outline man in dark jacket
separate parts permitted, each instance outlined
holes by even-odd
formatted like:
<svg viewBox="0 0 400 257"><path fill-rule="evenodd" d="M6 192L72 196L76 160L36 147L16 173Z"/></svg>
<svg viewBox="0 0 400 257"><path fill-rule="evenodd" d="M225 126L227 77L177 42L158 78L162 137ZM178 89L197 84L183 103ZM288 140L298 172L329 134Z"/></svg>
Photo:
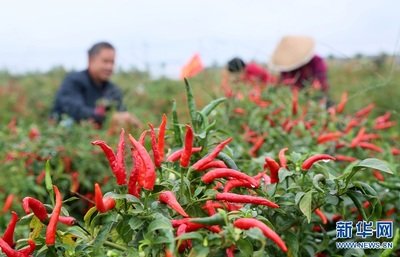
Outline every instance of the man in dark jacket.
<svg viewBox="0 0 400 257"><path fill-rule="evenodd" d="M67 115L77 122L84 120L92 120L101 125L105 118L106 111L113 108L118 112L114 114L113 120L124 120L138 126L138 121L128 113L123 105L121 91L112 83L109 80L113 72L115 57L115 48L109 43L103 41L92 46L88 52L88 69L83 71L70 73L66 77L62 83L60 88L57 92L52 112L53 117L60 119L62 115Z"/></svg>

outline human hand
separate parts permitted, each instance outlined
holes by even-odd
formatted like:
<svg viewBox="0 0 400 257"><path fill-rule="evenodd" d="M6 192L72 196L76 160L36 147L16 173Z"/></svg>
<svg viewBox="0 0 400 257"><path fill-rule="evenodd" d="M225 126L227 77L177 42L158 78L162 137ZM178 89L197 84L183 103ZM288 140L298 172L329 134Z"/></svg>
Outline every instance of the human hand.
<svg viewBox="0 0 400 257"><path fill-rule="evenodd" d="M141 128L142 126L142 122L136 117L132 114L128 112L117 112L112 115L110 125L110 131L118 131L121 129L119 128L124 128L129 131L130 129L135 128Z"/></svg>

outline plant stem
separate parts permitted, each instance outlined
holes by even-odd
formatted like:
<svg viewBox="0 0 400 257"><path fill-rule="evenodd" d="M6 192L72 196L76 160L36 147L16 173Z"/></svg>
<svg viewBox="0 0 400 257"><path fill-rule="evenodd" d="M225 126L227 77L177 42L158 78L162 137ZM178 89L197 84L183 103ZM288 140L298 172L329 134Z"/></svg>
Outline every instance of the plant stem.
<svg viewBox="0 0 400 257"><path fill-rule="evenodd" d="M122 246L109 241L105 241L104 244L105 245L118 250L125 252L127 251L127 248Z"/></svg>

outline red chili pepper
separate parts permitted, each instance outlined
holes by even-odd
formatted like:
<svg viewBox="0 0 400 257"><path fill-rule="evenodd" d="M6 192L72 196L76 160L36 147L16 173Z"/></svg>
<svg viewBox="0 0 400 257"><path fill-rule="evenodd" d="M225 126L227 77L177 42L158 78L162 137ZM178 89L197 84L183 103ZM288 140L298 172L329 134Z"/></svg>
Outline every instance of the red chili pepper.
<svg viewBox="0 0 400 257"><path fill-rule="evenodd" d="M338 214L334 214L332 217L332 222L336 223L337 222L343 219L342 215Z"/></svg>
<svg viewBox="0 0 400 257"><path fill-rule="evenodd" d="M9 194L6 199L4 205L2 209L2 213L4 213L8 212L8 209L9 211L11 207L13 202L14 196L13 194Z"/></svg>
<svg viewBox="0 0 400 257"><path fill-rule="evenodd" d="M141 134L138 141L140 144L144 146L146 137L148 132L147 130L144 130Z"/></svg>
<svg viewBox="0 0 400 257"><path fill-rule="evenodd" d="M318 232L318 233L322 232L322 229L320 225L315 225L312 227L312 231L314 232Z"/></svg>
<svg viewBox="0 0 400 257"><path fill-rule="evenodd" d="M381 136L375 133L371 133L369 134L365 134L361 137L361 141L367 141L375 139L379 139Z"/></svg>
<svg viewBox="0 0 400 257"><path fill-rule="evenodd" d="M389 121L391 116L391 112L387 112L383 115L379 116L375 119L375 124L384 123Z"/></svg>
<svg viewBox="0 0 400 257"><path fill-rule="evenodd" d="M342 135L342 133L340 132L330 132L332 133L328 133L320 135L317 139L317 143L320 144L321 144L332 141L337 141Z"/></svg>
<svg viewBox="0 0 400 257"><path fill-rule="evenodd" d="M238 107L233 110L235 114L242 115L246 114L246 110L242 108Z"/></svg>
<svg viewBox="0 0 400 257"><path fill-rule="evenodd" d="M264 136L261 136L261 135L257 137L252 147L249 151L249 155L253 157L256 157L257 155L258 150L261 148L265 140Z"/></svg>
<svg viewBox="0 0 400 257"><path fill-rule="evenodd" d="M360 121L357 119L353 119L355 118L351 119L344 130L345 135L346 134L349 133L352 129L360 124Z"/></svg>
<svg viewBox="0 0 400 257"><path fill-rule="evenodd" d="M226 248L226 256L229 257L234 257L234 252L236 248L236 247L237 246L233 245L228 248Z"/></svg>
<svg viewBox="0 0 400 257"><path fill-rule="evenodd" d="M393 156L400 155L400 149L399 149L392 147L391 149L391 153Z"/></svg>
<svg viewBox="0 0 400 257"><path fill-rule="evenodd" d="M264 168L268 167L270 171L270 173L271 183L274 184L279 182L279 178L278 174L280 167L278 163L273 159L269 157L266 157L265 160Z"/></svg>
<svg viewBox="0 0 400 257"><path fill-rule="evenodd" d="M157 140L153 125L150 123L149 123L151 140L151 145L153 153L154 161L154 163L157 168L161 166L161 161L158 146Z"/></svg>
<svg viewBox="0 0 400 257"><path fill-rule="evenodd" d="M95 187L95 204L97 209L100 213L104 213L114 208L116 203L114 199L110 197L103 198L103 194L102 194L100 186L96 182Z"/></svg>
<svg viewBox="0 0 400 257"><path fill-rule="evenodd" d="M116 158L118 165L120 168L119 174L119 178L117 178L117 182L118 184L118 179L121 181L119 182L124 184L122 185L126 185L126 170L124 158L125 154L125 133L124 129L121 129L121 131L119 141L117 148Z"/></svg>
<svg viewBox="0 0 400 257"><path fill-rule="evenodd" d="M167 120L167 116L164 114L163 113L162 120L162 121L159 127L158 140L158 149L161 162L162 161L164 160L164 151L165 139L165 135Z"/></svg>
<svg viewBox="0 0 400 257"><path fill-rule="evenodd" d="M45 177L45 173L46 174L44 170L42 170L37 176L35 180L37 185L40 185L43 181Z"/></svg>
<svg viewBox="0 0 400 257"><path fill-rule="evenodd" d="M282 149L279 152L279 156L280 166L286 168L287 168L287 162L286 158L285 153L288 149L287 147Z"/></svg>
<svg viewBox="0 0 400 257"><path fill-rule="evenodd" d="M337 113L342 113L345 107L348 100L348 93L347 91L342 94L340 103L337 105L336 110Z"/></svg>
<svg viewBox="0 0 400 257"><path fill-rule="evenodd" d="M215 159L220 152L224 149L224 147L232 141L232 138L229 138L225 140L218 145L216 147L212 152L192 165L193 170L197 170L202 166L211 161Z"/></svg>
<svg viewBox="0 0 400 257"><path fill-rule="evenodd" d="M359 144L359 141L360 143L362 138L365 134L365 129L366 131L365 127L362 127L359 131L357 135L352 141L350 145L350 147L354 148L355 147Z"/></svg>
<svg viewBox="0 0 400 257"><path fill-rule="evenodd" d="M357 158L349 156L341 155L335 155L336 160L339 161L353 162L358 160Z"/></svg>
<svg viewBox="0 0 400 257"><path fill-rule="evenodd" d="M24 257L30 257L31 255L34 251L36 247L35 243L32 239L28 239L28 247L26 247L22 249L18 250L18 252L23 254Z"/></svg>
<svg viewBox="0 0 400 257"><path fill-rule="evenodd" d="M159 201L168 205L169 206L184 217L189 217L189 216L184 210L178 202L173 192L169 191L163 191L165 192L161 192L159 196Z"/></svg>
<svg viewBox="0 0 400 257"><path fill-rule="evenodd" d="M2 238L7 244L13 248L15 247L14 237L14 233L17 221L18 221L18 216L16 212L12 211L11 213L12 215L11 219L4 233Z"/></svg>
<svg viewBox="0 0 400 257"><path fill-rule="evenodd" d="M247 181L242 180L238 180L234 179L236 180L230 180L225 184L223 192L228 192L232 191L232 189L239 187L244 187L252 189L255 188L254 185L253 185ZM255 186L258 187L259 185Z"/></svg>
<svg viewBox="0 0 400 257"><path fill-rule="evenodd" d="M255 187L258 185L257 181L252 177L244 173L232 169L224 168L219 168L208 171L204 176L203 174L202 178L201 178L204 183L210 183L216 179L219 178L226 178L230 177L249 182L249 183Z"/></svg>
<svg viewBox="0 0 400 257"><path fill-rule="evenodd" d="M185 141L184 145L183 152L180 159L180 166L183 167L188 167L190 162L190 159L192 152L193 145L194 135L193 131L191 127L192 126L186 125L186 130Z"/></svg>
<svg viewBox="0 0 400 257"><path fill-rule="evenodd" d="M277 233L270 228L262 222L256 219L252 218L240 218L235 221L233 225L238 228L240 229L247 230L253 228L258 228L263 232L264 236L272 240L282 251L287 252L288 250L286 245L284 242Z"/></svg>
<svg viewBox="0 0 400 257"><path fill-rule="evenodd" d="M389 217L396 213L396 208L394 207L386 211L385 215L387 216L385 217Z"/></svg>
<svg viewBox="0 0 400 257"><path fill-rule="evenodd" d="M173 257L174 256L172 252L168 249L166 247L165 252L165 257Z"/></svg>
<svg viewBox="0 0 400 257"><path fill-rule="evenodd" d="M32 213L31 212L31 210L38 219L42 222L43 222L47 221L48 217L48 215L45 207L43 204L43 203L36 199L31 197L25 197L22 202L23 204L23 208L26 214Z"/></svg>
<svg viewBox="0 0 400 257"><path fill-rule="evenodd" d="M372 103L367 106L359 110L355 115L358 119L359 118L365 117L374 109L375 105L376 104Z"/></svg>
<svg viewBox="0 0 400 257"><path fill-rule="evenodd" d="M190 248L192 247L192 243L191 240L183 240L178 249L179 252L181 253L185 251L185 249ZM178 228L176 233L178 237L182 235L183 234L185 234L188 226L185 224L181 224Z"/></svg>
<svg viewBox="0 0 400 257"><path fill-rule="evenodd" d="M319 216L322 222L322 224L327 224L328 222L328 220L325 214L318 208L314 210L315 214Z"/></svg>
<svg viewBox="0 0 400 257"><path fill-rule="evenodd" d="M297 89L293 89L292 92L292 114L293 116L297 115L298 109L298 91Z"/></svg>
<svg viewBox="0 0 400 257"><path fill-rule="evenodd" d="M71 182L70 191L73 192L78 192L80 184L79 183L79 173L75 171L71 173Z"/></svg>
<svg viewBox="0 0 400 257"><path fill-rule="evenodd" d="M215 161L211 161L198 169L198 171L203 171L208 169L221 168L227 168L226 164L223 161L219 160L213 160Z"/></svg>
<svg viewBox="0 0 400 257"><path fill-rule="evenodd" d="M144 185L143 186L144 189L152 191L153 190L156 178L156 174L154 165L148 153L142 144L141 144L137 141L130 135L129 134L129 138L131 142L138 152L139 156L143 159L143 163L146 169Z"/></svg>
<svg viewBox="0 0 400 257"><path fill-rule="evenodd" d="M248 203L267 206L271 208L279 208L279 205L264 198L255 196L243 195L231 193L217 193L215 199L217 200L221 200L236 203Z"/></svg>
<svg viewBox="0 0 400 257"><path fill-rule="evenodd" d="M117 184L120 185L125 185L126 183L126 172L123 166L121 166L120 160L121 160L119 156L117 157L111 147L107 145L104 141L98 140L92 142L93 145L97 145L101 147L101 148L105 154L108 160L113 173L117 180Z"/></svg>
<svg viewBox="0 0 400 257"><path fill-rule="evenodd" d="M3 253L7 255L7 257L27 257L27 255L24 255L15 250L9 245L1 238L0 239L0 247L3 252Z"/></svg>
<svg viewBox="0 0 400 257"><path fill-rule="evenodd" d="M185 224L187 225L186 232L190 232L198 230L202 228L205 228L212 232L217 233L218 233L222 230L221 229L216 227L217 226L209 226L202 224L190 222L190 218L183 218L185 219L175 220L171 220L171 224L175 229L175 227L179 227L180 225Z"/></svg>
<svg viewBox="0 0 400 257"><path fill-rule="evenodd" d="M242 207L243 209L243 204L235 204L227 202L226 205L227 203L227 210L231 212L232 211L237 211L241 209Z"/></svg>
<svg viewBox="0 0 400 257"><path fill-rule="evenodd" d="M145 177L145 168L142 160L138 154L137 150L132 149L132 155L134 162L134 167L133 167L129 178L128 185L128 193L137 197L138 199L140 196L140 190L142 186L143 188Z"/></svg>
<svg viewBox="0 0 400 257"><path fill-rule="evenodd" d="M74 217L68 216L59 216L58 222L59 222L68 226L72 226L76 224L76 219Z"/></svg>
<svg viewBox="0 0 400 257"><path fill-rule="evenodd" d="M221 203L217 202L214 202L210 200L208 200L202 208L202 209L206 211L209 216L216 214L216 208L224 209L224 207Z"/></svg>
<svg viewBox="0 0 400 257"><path fill-rule="evenodd" d="M394 121L390 121L386 122L377 124L375 124L373 128L376 130L382 130L390 128L396 125L396 122Z"/></svg>
<svg viewBox="0 0 400 257"><path fill-rule="evenodd" d="M166 161L169 162L174 162L180 160L182 154L184 150L183 148L181 149L180 149L176 151L170 155L168 156ZM195 153L200 152L202 148L200 147L193 147L192 150L192 154Z"/></svg>
<svg viewBox="0 0 400 257"><path fill-rule="evenodd" d="M368 149L374 151L382 153L383 151L383 149L379 147L374 144L366 142L360 142L359 141L358 146L364 149Z"/></svg>
<svg viewBox="0 0 400 257"><path fill-rule="evenodd" d="M314 163L323 160L335 160L336 158L330 155L326 154L317 154L315 155L314 155L305 160L302 165L302 169L306 171L309 170Z"/></svg>
<svg viewBox="0 0 400 257"><path fill-rule="evenodd" d="M55 194L55 206L51 215L51 216L46 232L46 246L50 246L55 244L55 240L57 228L57 225L61 210L62 206L62 198L57 186L53 185L53 190Z"/></svg>
<svg viewBox="0 0 400 257"><path fill-rule="evenodd" d="M374 170L373 173L374 177L378 180L380 181L384 181L385 179L383 175L380 171L376 170Z"/></svg>

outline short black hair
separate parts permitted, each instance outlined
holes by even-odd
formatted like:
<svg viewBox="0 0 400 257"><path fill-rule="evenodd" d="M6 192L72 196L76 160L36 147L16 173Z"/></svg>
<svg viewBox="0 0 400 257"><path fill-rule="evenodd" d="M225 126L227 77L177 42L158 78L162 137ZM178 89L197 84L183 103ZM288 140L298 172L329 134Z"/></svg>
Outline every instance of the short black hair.
<svg viewBox="0 0 400 257"><path fill-rule="evenodd" d="M103 49L110 49L115 50L114 46L108 42L102 41L104 42L99 42L94 44L88 51L88 55L89 57L90 58L96 55Z"/></svg>
<svg viewBox="0 0 400 257"><path fill-rule="evenodd" d="M233 73L242 71L246 66L245 62L241 59L237 57L231 59L228 63L227 67L229 72L233 72Z"/></svg>

